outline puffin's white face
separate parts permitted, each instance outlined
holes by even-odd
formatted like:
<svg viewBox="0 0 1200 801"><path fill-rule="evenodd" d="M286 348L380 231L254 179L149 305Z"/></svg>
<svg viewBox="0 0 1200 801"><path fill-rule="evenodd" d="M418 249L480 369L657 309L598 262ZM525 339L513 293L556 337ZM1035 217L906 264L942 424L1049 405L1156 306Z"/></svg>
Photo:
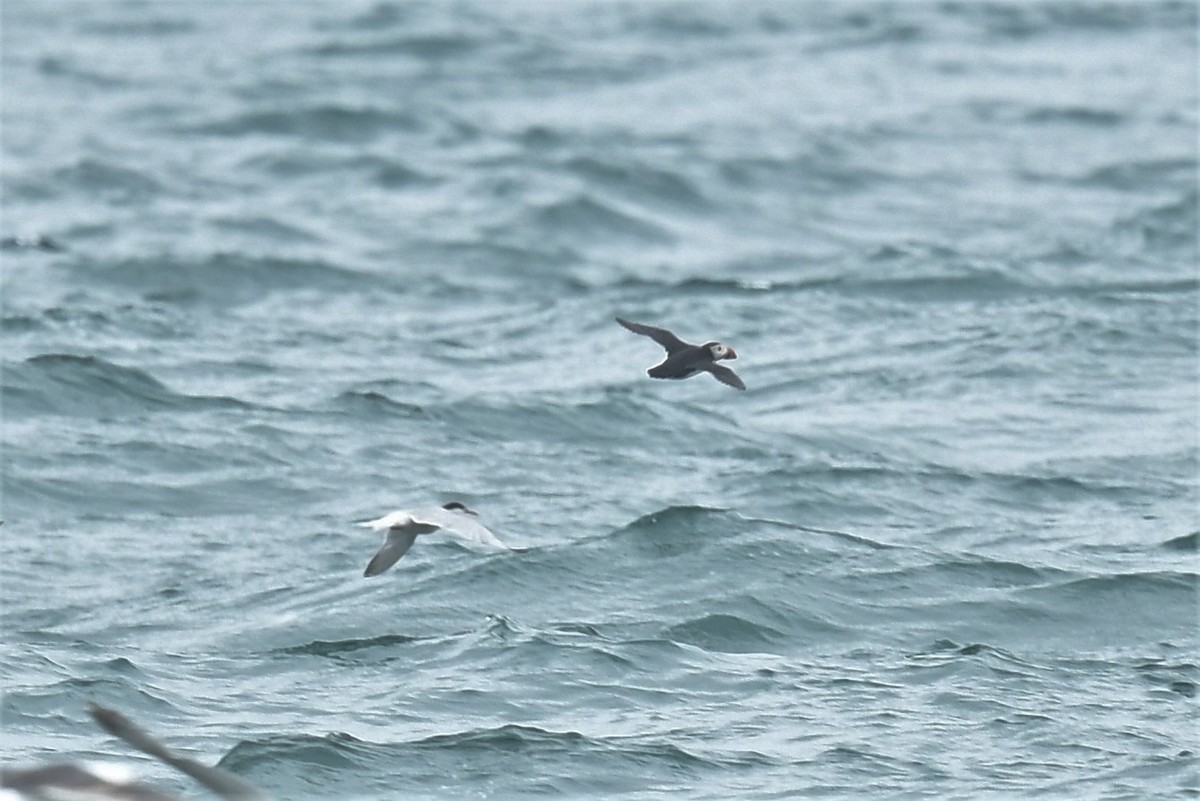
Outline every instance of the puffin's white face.
<svg viewBox="0 0 1200 801"><path fill-rule="evenodd" d="M708 349L714 360L729 359L736 359L737 355L733 348L728 347L718 342L708 343Z"/></svg>

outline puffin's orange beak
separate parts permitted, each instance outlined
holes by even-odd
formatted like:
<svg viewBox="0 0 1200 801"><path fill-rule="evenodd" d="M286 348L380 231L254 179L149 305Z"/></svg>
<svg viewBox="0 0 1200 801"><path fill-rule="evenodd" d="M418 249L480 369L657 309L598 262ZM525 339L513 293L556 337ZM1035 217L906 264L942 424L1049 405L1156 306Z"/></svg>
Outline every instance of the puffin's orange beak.
<svg viewBox="0 0 1200 801"><path fill-rule="evenodd" d="M725 357L727 359L737 359L738 357L736 352L732 347L727 347L727 353Z"/></svg>

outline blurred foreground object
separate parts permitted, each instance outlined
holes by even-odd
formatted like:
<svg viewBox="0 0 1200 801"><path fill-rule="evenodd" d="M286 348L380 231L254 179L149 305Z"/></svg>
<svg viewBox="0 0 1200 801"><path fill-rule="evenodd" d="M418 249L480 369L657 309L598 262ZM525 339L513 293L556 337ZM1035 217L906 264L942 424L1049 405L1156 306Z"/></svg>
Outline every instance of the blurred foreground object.
<svg viewBox="0 0 1200 801"><path fill-rule="evenodd" d="M26 769L0 768L0 801L32 799L73 799L80 801L91 799L127 799L131 801L182 801L176 796L161 792L150 786L133 780L131 771L124 767L91 763L66 763ZM189 758L178 755L117 711L91 703L89 711L95 721L107 732L160 761L189 776L221 798L233 801L266 801L267 796L235 776L214 767L209 767Z"/></svg>

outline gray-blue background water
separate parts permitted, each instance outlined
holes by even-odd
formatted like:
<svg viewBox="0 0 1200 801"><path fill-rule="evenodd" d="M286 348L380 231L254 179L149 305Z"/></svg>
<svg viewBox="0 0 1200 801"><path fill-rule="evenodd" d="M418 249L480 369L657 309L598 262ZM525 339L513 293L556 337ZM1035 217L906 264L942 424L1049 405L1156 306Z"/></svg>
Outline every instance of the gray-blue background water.
<svg viewBox="0 0 1200 801"><path fill-rule="evenodd" d="M91 726L86 701L115 705L180 749L220 763L285 799L521 797L1145 798L1200 794L1197 772L1197 96L1195 4L371 3L5 2L3 8L3 667L2 752L20 765L64 757L129 759L164 788L187 786ZM516 551L481 554L430 536L383 577L360 577L379 540L352 521L458 497ZM735 346L745 394L703 376L679 383L646 378L662 349L614 324L616 314Z"/></svg>

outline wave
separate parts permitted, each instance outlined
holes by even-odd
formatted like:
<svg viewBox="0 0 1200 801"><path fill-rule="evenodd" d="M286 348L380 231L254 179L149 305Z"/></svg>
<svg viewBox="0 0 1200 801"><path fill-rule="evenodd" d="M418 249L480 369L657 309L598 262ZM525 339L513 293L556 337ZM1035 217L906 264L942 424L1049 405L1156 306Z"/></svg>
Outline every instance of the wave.
<svg viewBox="0 0 1200 801"><path fill-rule="evenodd" d="M208 221L213 227L223 232L251 235L272 241L286 244L305 243L316 243L321 241L320 237L310 233L297 226L288 224L269 216L234 217L214 217Z"/></svg>
<svg viewBox="0 0 1200 801"><path fill-rule="evenodd" d="M1195 174L1197 166L1195 159L1177 159L1132 160L1109 164L1091 169L1077 180L1081 185L1128 191L1153 188L1157 189L1175 182L1191 181Z"/></svg>
<svg viewBox="0 0 1200 801"><path fill-rule="evenodd" d="M732 614L712 613L668 627L663 632L663 637L673 641L689 644L711 651L730 653L744 653L776 650L790 637L782 631Z"/></svg>
<svg viewBox="0 0 1200 801"><path fill-rule="evenodd" d="M296 259L223 251L200 259L170 257L126 259L98 266L94 262L74 264L71 271L83 282L118 287L141 293L148 300L186 305L204 303L220 305L237 305L256 301L274 292L301 288L323 291L347 291L374 286L384 279L317 259Z"/></svg>
<svg viewBox="0 0 1200 801"><path fill-rule="evenodd" d="M556 750L576 751L582 746L597 742L580 733L572 731L552 731L529 725L508 724L494 728L479 728L450 734L436 735L417 741L414 746L431 750L453 749L474 750L496 750L516 751L530 748L545 748Z"/></svg>
<svg viewBox="0 0 1200 801"><path fill-rule="evenodd" d="M426 33L365 39L356 41L336 41L317 45L309 50L313 55L327 57L353 57L408 56L424 61L436 61L462 58L469 55L485 44L478 39L465 34L451 33Z"/></svg>
<svg viewBox="0 0 1200 801"><path fill-rule="evenodd" d="M882 592L895 587L918 589L927 600L942 598L955 602L975 596L982 590L1002 590L1001 597L1024 602L1032 602L1049 612L1064 613L1068 610L1084 613L1111 606L1106 600L1121 596L1126 600L1117 606L1132 615L1148 614L1155 609L1182 608L1186 599L1200 586L1200 578L1195 574L1183 572L1153 571L1092 576L1082 576L1073 571L1047 566L1033 566L1015 561L968 555L930 555L934 558L921 564L888 568L859 578L864 584ZM1004 613L997 608L996 613L1003 618Z"/></svg>
<svg viewBox="0 0 1200 801"><path fill-rule="evenodd" d="M1160 658L1140 663L1133 667L1144 681L1151 685L1187 698L1194 698L1197 694L1197 686L1200 682L1200 665L1190 662L1172 663Z"/></svg>
<svg viewBox="0 0 1200 801"><path fill-rule="evenodd" d="M84 159L73 166L59 169L54 172L53 177L58 182L85 193L105 195L111 199L129 201L146 199L160 193L164 189L159 182L142 171L128 166L91 159Z"/></svg>
<svg viewBox="0 0 1200 801"><path fill-rule="evenodd" d="M919 303L993 302L1003 300L1056 296L1085 299L1113 297L1194 294L1200 287L1200 279L1164 274L1159 277L1130 278L1121 273L1082 280L1059 271L1028 277L1009 267L966 267L936 274L923 271L921 249L885 245L868 255L868 268L855 266L815 268L809 275L797 278L772 277L764 272L785 273L783 266L758 262L738 263L736 273L752 273L756 277L659 273L653 277L621 271L579 271L573 274L561 271L562 262L576 260L562 251L546 252L515 249L511 257L536 259L558 267L546 277L560 282L568 289L585 292L608 288L647 292L666 292L679 297L722 297L805 294L809 293L843 295L859 298L869 295ZM1092 261L1092 256L1066 245L1037 255L1036 261L1054 264L1067 260ZM462 245L462 251L478 261L492 259L492 246ZM510 254L500 255L508 263ZM795 260L786 258L784 267ZM528 265L523 260L513 266Z"/></svg>
<svg viewBox="0 0 1200 801"><path fill-rule="evenodd" d="M1169 609L1184 610L1194 601L1195 593L1200 587L1200 574L1178 571L1149 571L1084 577L1027 589L1026 594L1059 603L1064 607L1073 606L1080 610L1106 608L1132 613L1166 613Z"/></svg>
<svg viewBox="0 0 1200 801"><path fill-rule="evenodd" d="M660 558L668 558L696 552L708 541L728 535L731 528L736 528L742 522L736 514L724 509L690 505L668 507L645 515L615 531L606 539L630 543L645 554Z"/></svg>
<svg viewBox="0 0 1200 801"><path fill-rule="evenodd" d="M651 404L644 403L627 393L613 390L593 399L549 403L544 400L534 403L495 403L476 399L426 406L424 410L429 417L451 427L465 437L493 441L500 431L508 441L521 440L582 443L607 442L613 445L641 441L645 424L660 426L664 415ZM673 432L669 435L687 437L692 424L703 425L703 420L690 420L682 417L677 421L683 430Z"/></svg>
<svg viewBox="0 0 1200 801"><path fill-rule="evenodd" d="M167 189L161 182L146 171L124 164L92 158L85 158L73 164L55 169L48 173L32 172L16 175L6 181L6 190L17 198L29 201L43 201L61 196L84 196L117 206L146 203L166 193Z"/></svg>
<svg viewBox="0 0 1200 801"><path fill-rule="evenodd" d="M1101 499L1110 501L1123 498L1138 498L1143 496L1146 488L1095 479L1063 475L1053 475L985 473L972 477L972 482L992 498L1023 508L1034 506L1059 509L1065 504Z"/></svg>
<svg viewBox="0 0 1200 801"><path fill-rule="evenodd" d="M357 638L333 641L315 640L301 645L278 648L271 653L293 656L308 655L326 657L338 657L365 649L386 648L417 642L423 638L408 635L393 634L364 638Z"/></svg>
<svg viewBox="0 0 1200 801"><path fill-rule="evenodd" d="M680 295L735 294L755 295L770 292L786 293L818 290L837 285L841 278L822 276L809 279L787 280L730 278L695 276L649 278L642 275L631 275L625 274L612 283L618 288L642 289L647 288L663 288Z"/></svg>
<svg viewBox="0 0 1200 801"><path fill-rule="evenodd" d="M1118 233L1127 232L1138 236L1147 246L1157 250L1178 248L1190 255L1193 264L1198 250L1198 236L1200 225L1197 221L1200 216L1200 192L1193 188L1175 200L1144 209L1129 217L1117 221L1114 226Z"/></svg>
<svg viewBox="0 0 1200 801"><path fill-rule="evenodd" d="M284 770L289 763L299 766L304 770L352 769L370 765L381 750L386 752L386 747L376 746L343 733L333 733L321 736L307 734L273 735L253 740L244 740L238 743L218 761L217 766L236 775L247 776L261 775L264 771L274 773Z"/></svg>
<svg viewBox="0 0 1200 801"><path fill-rule="evenodd" d="M966 660L986 665L995 673L1013 676L1029 676L1047 672L1048 666L1032 662L1007 649L979 642L963 644L947 639L942 639L935 642L931 648L908 655L907 659L910 664L922 667L937 666Z"/></svg>
<svg viewBox="0 0 1200 801"><path fill-rule="evenodd" d="M144 688L145 682L141 677L118 675L98 678L74 677L28 689L7 688L0 700L0 714L9 726L18 718L36 721L60 716L65 708L83 709L91 701L128 709L155 709L169 714L178 711L171 702ZM114 674L128 672L113 669Z"/></svg>
<svg viewBox="0 0 1200 801"><path fill-rule="evenodd" d="M1081 575L1076 571L979 557L970 559L925 554L925 564L863 571L860 566L839 579L834 587L840 603L849 582L862 597L855 597L852 620L860 621L869 617L891 620L890 626L911 636L931 633L958 641L987 643L992 647L1017 651L1048 648L1048 643L1070 642L1081 651L1108 647L1117 642L1132 645L1193 638L1195 594L1200 585L1194 574L1160 571L1094 576Z"/></svg>
<svg viewBox="0 0 1200 801"><path fill-rule="evenodd" d="M418 169L395 157L357 153L350 155L328 155L305 150L294 152L275 152L264 155L256 155L243 161L243 168L264 171L278 177L291 178L324 175L364 177L377 186L387 189L399 189L436 183L437 179L433 175Z"/></svg>
<svg viewBox="0 0 1200 801"><path fill-rule="evenodd" d="M1165 549L1178 551L1193 552L1200 551L1200 530L1189 534L1179 536L1168 540L1162 543L1161 547Z"/></svg>
<svg viewBox="0 0 1200 801"><path fill-rule="evenodd" d="M999 298L1046 293L1046 287L1020 280L1008 272L989 268L968 269L955 273L890 276L873 267L870 272L825 272L798 279L786 279L688 276L671 278L649 278L642 276L622 276L616 285L631 287L663 287L677 293L706 294L744 294L821 292L853 295L859 297L868 294L888 296L907 301L928 302L956 302L964 300L990 301ZM905 250L884 249L869 257L876 262L898 259L916 260Z"/></svg>
<svg viewBox="0 0 1200 801"><path fill-rule="evenodd" d="M34 517L50 508L71 508L84 518L119 518L134 515L162 514L167 509L172 516L203 518L239 514L265 515L274 503L297 503L310 494L276 473L264 477L260 471L227 470L222 477L211 480L189 480L180 483L177 478L147 474L140 466L117 463L106 457L95 459L109 471L120 470L120 479L98 478L85 473L82 477L30 477L24 474L12 477L6 486L8 504L21 516ZM214 462L219 452L209 459Z"/></svg>
<svg viewBox="0 0 1200 801"><path fill-rule="evenodd" d="M662 167L638 163L625 163L593 157L576 156L566 161L565 168L594 186L618 194L625 199L639 203L674 209L680 209L694 213L711 209L713 204L694 183L679 173Z"/></svg>
<svg viewBox="0 0 1200 801"><path fill-rule="evenodd" d="M97 357L58 353L34 356L5 368L5 414L17 417L51 415L116 418L156 411L209 410L216 408L244 408L248 405L234 398L210 396L193 396L174 392L149 374L139 369L121 366Z"/></svg>
<svg viewBox="0 0 1200 801"><path fill-rule="evenodd" d="M525 238L520 241L505 242L492 239L466 238L434 241L418 239L408 246L406 256L410 262L427 264L435 268L421 279L430 283L433 290L441 290L460 299L465 292L473 294L494 287L511 287L513 279L524 287L521 291L527 298L534 293L529 281L534 278L538 290L586 290L591 288L581 284L565 269L581 263L580 255L570 244Z"/></svg>
<svg viewBox="0 0 1200 801"><path fill-rule="evenodd" d="M1120 111L1101 106L1077 106L1073 105L1047 106L1015 100L1002 100L991 99L969 101L963 105L962 110L970 121L994 126L1003 125L1024 131L1036 126L1074 126L1094 128L1116 128L1128 122L1132 117ZM1017 169L1015 174L1035 180L1062 181L1063 177L1054 172L1048 173L1026 169ZM1071 178L1066 181L1073 184L1077 179Z"/></svg>
<svg viewBox="0 0 1200 801"><path fill-rule="evenodd" d="M1045 585L1049 581L1075 575L1058 569L1033 567L1019 562L981 557L942 557L929 563L901 568L885 573L876 574L876 577L886 577L884 583L893 586L926 587L925 594L947 595L957 597L961 587L969 590L1017 588Z"/></svg>
<svg viewBox="0 0 1200 801"><path fill-rule="evenodd" d="M55 253L67 251L67 247L57 240L47 235L42 234L35 236L5 236L0 239L0 250L6 251Z"/></svg>
<svg viewBox="0 0 1200 801"><path fill-rule="evenodd" d="M797 532L821 535L831 547L807 539L797 547L805 558L810 560L819 553L833 555L847 545L861 550L883 550L892 547L867 537L837 530L809 526L777 520L745 516L729 509L694 505L678 505L668 507L646 514L606 535L603 539L609 542L630 543L646 556L669 557L693 554L710 544L735 552L733 556L751 557L756 550L753 543L736 543L734 535L750 530L774 532L767 541L776 545L791 540L790 533ZM780 552L776 548L769 551L778 557Z"/></svg>
<svg viewBox="0 0 1200 801"><path fill-rule="evenodd" d="M627 209L621 210L590 195L582 195L573 198L553 202L535 209L529 216L527 223L544 238L566 243L591 242L611 244L614 240L643 245L662 245L675 243L676 238L667 228L651 220L644 214L637 214Z"/></svg>
<svg viewBox="0 0 1200 801"><path fill-rule="evenodd" d="M974 300L993 302L998 299L1023 295L1040 290L999 269L983 268L969 268L960 272L935 275L918 275L907 277L892 277L872 278L854 276L833 283L832 288L850 291L860 295L865 292L902 300L932 303L969 301Z"/></svg>
<svg viewBox="0 0 1200 801"><path fill-rule="evenodd" d="M660 5L652 4L644 8L630 7L625 22L625 29L631 33L642 34L649 30L670 40L688 37L707 39L723 38L732 34L741 26L728 17L723 18L718 14L706 14L705 5ZM754 13L748 9L747 14L752 17Z"/></svg>
<svg viewBox="0 0 1200 801"><path fill-rule="evenodd" d="M531 725L507 724L489 728L483 727L450 734L432 736L412 743L411 747L427 753L447 751L457 754L476 752L483 754L529 753L535 757L560 756L572 759L593 760L598 758L607 764L637 766L643 770L666 771L697 769L720 769L775 763L771 758L754 751L745 751L734 754L701 755L663 738L652 736L589 736L576 731L557 731Z"/></svg>
<svg viewBox="0 0 1200 801"><path fill-rule="evenodd" d="M1066 31L1073 31L1079 34L1090 31L1119 33L1126 36L1141 28L1172 27L1178 25L1190 29L1195 27L1195 19L1188 3L1173 3L1114 5L1086 4L1015 5L995 3L953 4L938 7L941 13L974 21L986 32L996 37L1023 41L1034 37L1059 35Z"/></svg>
<svg viewBox="0 0 1200 801"><path fill-rule="evenodd" d="M492 786L496 774L511 777L507 786L516 791L559 794L568 787L578 791L630 792L644 787L648 781L674 781L682 773L748 769L777 761L752 750L698 753L678 745L669 738L651 735L594 737L572 730L556 730L530 724L507 723L493 726L484 725L450 733L439 733L401 742L375 743L340 732L323 735L274 735L240 742L218 762L218 767L278 789L294 783L300 791L318 786L323 797L336 797L351 790L361 795L364 785L375 783L390 794L431 786L443 786L450 776L461 791ZM510 765L515 758L528 766L515 776Z"/></svg>
<svg viewBox="0 0 1200 801"><path fill-rule="evenodd" d="M822 34L813 40L806 49L815 54L827 52L907 43L920 40L930 35L931 31L927 20L901 19L899 15L876 13L851 8L841 9L831 5L832 14L826 17L823 13L818 19L803 23L804 27L818 26Z"/></svg>
<svg viewBox="0 0 1200 801"><path fill-rule="evenodd" d="M245 112L222 120L200 124L186 130L187 133L223 137L241 137L263 135L295 138L306 141L360 143L374 139L388 133L411 133L424 130L428 123L415 112L384 109L367 106L346 106L334 104L323 104L286 110Z"/></svg>
<svg viewBox="0 0 1200 801"><path fill-rule="evenodd" d="M195 20L181 17L159 16L148 10L148 14L135 17L85 21L81 25L82 30L103 36L136 38L140 41L145 37L156 37L180 35L194 33L199 29Z"/></svg>
<svg viewBox="0 0 1200 801"><path fill-rule="evenodd" d="M352 30L365 30L377 32L395 27L411 25L422 8L414 5L383 2L373 4L366 10L348 18L338 17L322 21L320 27L324 29L337 30L341 29Z"/></svg>
<svg viewBox="0 0 1200 801"><path fill-rule="evenodd" d="M1069 626L1073 641L1080 643L1142 642L1152 633L1153 641L1186 640L1195 636L1195 606L1200 580L1196 574L1170 571L1150 571L1078 578L1017 590L1013 600L1030 606L1031 617L1042 616L1055 627ZM1055 637L1046 626L1038 625L1036 630Z"/></svg>
<svg viewBox="0 0 1200 801"><path fill-rule="evenodd" d="M62 56L47 56L37 59L37 69L41 74L55 78L64 78L102 89L109 92L119 88L128 87L132 82L126 74L116 75L94 69L95 63L93 59L80 59ZM81 66L80 60L89 66Z"/></svg>
<svg viewBox="0 0 1200 801"><path fill-rule="evenodd" d="M70 328L77 330L95 331L111 329L118 323L113 316L100 311L74 306L53 306L44 309L39 313L32 312L7 314L0 318L0 328L18 333L59 328ZM123 322L128 322L130 318L126 318Z"/></svg>
<svg viewBox="0 0 1200 801"><path fill-rule="evenodd" d="M1110 109L1073 106L1063 107L1039 107L1028 110L1023 116L1023 121L1032 124L1073 124L1091 127L1110 128L1118 126L1126 122L1130 117L1126 114Z"/></svg>
<svg viewBox="0 0 1200 801"><path fill-rule="evenodd" d="M718 174L721 181L731 190L739 192L776 192L794 187L805 195L817 194L834 196L856 194L900 179L896 176L854 161L842 146L829 142L819 144L812 152L789 157L777 158L758 156L731 158L718 163Z"/></svg>
<svg viewBox="0 0 1200 801"><path fill-rule="evenodd" d="M334 400L334 407L340 411L368 418L383 418L392 417L411 418L425 415L425 410L421 405L397 401L382 392L374 390L347 390L338 395Z"/></svg>

